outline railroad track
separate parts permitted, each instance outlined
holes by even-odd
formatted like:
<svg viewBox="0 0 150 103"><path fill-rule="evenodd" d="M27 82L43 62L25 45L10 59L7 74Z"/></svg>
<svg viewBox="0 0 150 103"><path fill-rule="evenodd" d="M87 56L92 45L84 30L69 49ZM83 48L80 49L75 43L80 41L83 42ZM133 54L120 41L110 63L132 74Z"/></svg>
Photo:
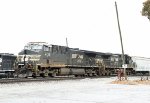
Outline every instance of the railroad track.
<svg viewBox="0 0 150 103"><path fill-rule="evenodd" d="M97 78L109 78L113 76L103 76L101 77L62 77L48 78L6 78L0 79L0 84L5 84L8 83L6 84L11 83L28 82L40 82L43 81L41 82L48 81L55 81L68 80L72 80L83 79L88 78L92 79Z"/></svg>

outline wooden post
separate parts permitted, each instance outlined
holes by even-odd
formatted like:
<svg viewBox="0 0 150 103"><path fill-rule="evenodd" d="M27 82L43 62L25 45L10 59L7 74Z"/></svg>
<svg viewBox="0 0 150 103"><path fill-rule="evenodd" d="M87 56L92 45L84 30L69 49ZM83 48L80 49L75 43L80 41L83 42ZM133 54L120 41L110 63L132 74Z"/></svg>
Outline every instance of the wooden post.
<svg viewBox="0 0 150 103"><path fill-rule="evenodd" d="M118 26L120 38L121 45L122 51L122 65L125 65L124 53L123 44L122 38L120 25L119 21L119 17L117 5L117 2L115 0L115 5L117 18ZM126 68L124 68L124 73L125 79L127 79L126 72Z"/></svg>

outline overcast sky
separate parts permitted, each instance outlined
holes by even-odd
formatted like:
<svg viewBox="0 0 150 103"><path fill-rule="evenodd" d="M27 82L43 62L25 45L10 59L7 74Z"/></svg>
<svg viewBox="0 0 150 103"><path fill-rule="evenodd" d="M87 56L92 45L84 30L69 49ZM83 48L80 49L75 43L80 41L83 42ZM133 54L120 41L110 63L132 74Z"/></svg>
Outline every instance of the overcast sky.
<svg viewBox="0 0 150 103"><path fill-rule="evenodd" d="M102 52L121 53L121 48L118 29L116 14L115 7L115 0L0 0L0 52L5 52L17 54L21 51L28 42L35 41L48 42L49 44L66 45L66 36L68 39L69 48L70 47ZM124 46L124 50L126 54L133 56L137 56L150 57L150 50L149 46L150 42L150 23L146 17L141 16L142 4L143 0L117 0L121 28Z"/></svg>

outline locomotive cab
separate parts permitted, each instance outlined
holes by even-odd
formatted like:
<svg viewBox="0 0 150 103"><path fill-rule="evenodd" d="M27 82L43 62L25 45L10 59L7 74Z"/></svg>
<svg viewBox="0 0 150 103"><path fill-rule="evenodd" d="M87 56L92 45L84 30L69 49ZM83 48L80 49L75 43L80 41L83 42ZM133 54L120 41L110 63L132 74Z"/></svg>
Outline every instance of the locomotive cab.
<svg viewBox="0 0 150 103"><path fill-rule="evenodd" d="M46 47L47 47L45 42L29 42L24 48L18 55L17 62L18 60L17 64L18 72L19 75L25 77L32 76L36 74L38 68L40 68L40 65L43 64L39 61L41 61L41 56L45 56L44 55L43 51L47 51L46 50L48 51Z"/></svg>

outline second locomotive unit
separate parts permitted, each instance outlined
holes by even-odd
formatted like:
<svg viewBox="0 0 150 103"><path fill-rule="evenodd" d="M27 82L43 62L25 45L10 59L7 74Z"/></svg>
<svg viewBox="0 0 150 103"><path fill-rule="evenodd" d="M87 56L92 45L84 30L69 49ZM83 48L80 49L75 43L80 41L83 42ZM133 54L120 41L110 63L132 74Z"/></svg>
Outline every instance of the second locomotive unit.
<svg viewBox="0 0 150 103"><path fill-rule="evenodd" d="M14 77L15 70L14 69L15 64L17 56L14 55L9 53L0 53L0 77Z"/></svg>

